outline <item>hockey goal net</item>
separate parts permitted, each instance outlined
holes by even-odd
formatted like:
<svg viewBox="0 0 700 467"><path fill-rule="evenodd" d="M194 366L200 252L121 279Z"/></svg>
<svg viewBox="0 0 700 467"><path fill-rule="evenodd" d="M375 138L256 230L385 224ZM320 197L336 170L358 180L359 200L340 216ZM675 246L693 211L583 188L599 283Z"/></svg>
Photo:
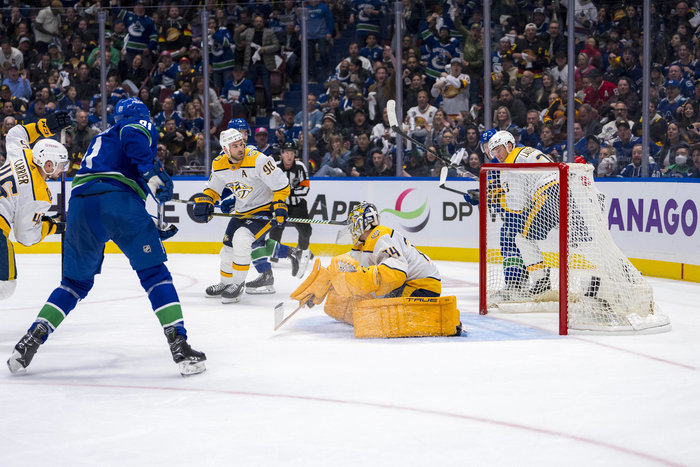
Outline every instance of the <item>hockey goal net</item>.
<svg viewBox="0 0 700 467"><path fill-rule="evenodd" d="M528 164L483 164L480 176L480 314L492 311L513 312L533 312L550 311L559 313L559 333L563 335L572 330L624 333L662 332L671 328L667 317L659 313L655 305L651 286L616 245L609 232L604 197L595 186L592 166L583 164L547 163Z"/></svg>

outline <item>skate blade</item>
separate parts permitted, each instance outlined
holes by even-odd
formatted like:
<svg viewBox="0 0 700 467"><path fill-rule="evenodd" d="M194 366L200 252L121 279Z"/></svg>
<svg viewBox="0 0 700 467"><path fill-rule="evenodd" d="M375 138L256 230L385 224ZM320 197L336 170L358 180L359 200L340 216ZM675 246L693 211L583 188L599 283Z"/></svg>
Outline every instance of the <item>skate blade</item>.
<svg viewBox="0 0 700 467"><path fill-rule="evenodd" d="M310 256L307 249L302 255L300 260L299 263L299 268L296 275L293 276L299 278L303 277L307 269L310 262Z"/></svg>
<svg viewBox="0 0 700 467"><path fill-rule="evenodd" d="M196 362L186 361L178 363L179 370L182 376L189 376L198 374L202 373L206 370L206 366L204 361Z"/></svg>
<svg viewBox="0 0 700 467"><path fill-rule="evenodd" d="M205 297L208 298L220 298L222 294L212 295L205 293Z"/></svg>
<svg viewBox="0 0 700 467"><path fill-rule="evenodd" d="M13 374L22 374L27 372L26 367L22 366L17 359L10 357L11 358L7 360L7 364L9 371Z"/></svg>
<svg viewBox="0 0 700 467"><path fill-rule="evenodd" d="M264 287L260 288L256 288L254 289L246 288L245 292L249 294L257 295L264 294L272 294L276 293L274 287Z"/></svg>
<svg viewBox="0 0 700 467"><path fill-rule="evenodd" d="M238 303L240 300L240 296L233 298L229 298L221 297L221 301L223 304Z"/></svg>

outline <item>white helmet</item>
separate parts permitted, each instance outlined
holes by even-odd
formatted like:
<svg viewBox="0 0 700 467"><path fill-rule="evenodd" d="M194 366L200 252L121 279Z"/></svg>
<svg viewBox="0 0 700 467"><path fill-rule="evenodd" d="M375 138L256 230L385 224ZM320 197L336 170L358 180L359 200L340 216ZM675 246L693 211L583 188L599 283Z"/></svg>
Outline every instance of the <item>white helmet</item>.
<svg viewBox="0 0 700 467"><path fill-rule="evenodd" d="M68 166L68 152L64 145L52 139L42 139L35 143L32 149L33 158L33 162L45 172L49 176L65 171ZM45 164L49 161L51 161L53 165L53 170L49 173L45 168Z"/></svg>
<svg viewBox="0 0 700 467"><path fill-rule="evenodd" d="M489 152L492 153L496 147L503 145L508 150L507 144L510 143L515 147L515 140L511 132L501 130L501 131L496 132L494 136L489 140L488 144Z"/></svg>
<svg viewBox="0 0 700 467"><path fill-rule="evenodd" d="M221 132L219 138L220 144L223 149L230 158L229 147L230 144L243 139L242 134L238 130L234 129L226 129Z"/></svg>

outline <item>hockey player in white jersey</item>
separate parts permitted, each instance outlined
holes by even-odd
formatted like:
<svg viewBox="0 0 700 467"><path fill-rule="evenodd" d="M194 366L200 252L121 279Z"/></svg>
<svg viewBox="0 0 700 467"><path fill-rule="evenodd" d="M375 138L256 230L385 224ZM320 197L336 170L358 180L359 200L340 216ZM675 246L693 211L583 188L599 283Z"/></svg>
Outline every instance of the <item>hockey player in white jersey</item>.
<svg viewBox="0 0 700 467"><path fill-rule="evenodd" d="M0 299L8 299L15 291L17 274L14 249L9 237L12 230L17 241L23 245L30 246L40 242L48 235L63 232L65 224L52 217L46 215L52 204L52 197L45 180L58 177L68 167L68 154L66 148L60 143L51 139L38 139L43 137L48 138L70 122L67 114L59 113L48 119L42 119L36 123L15 126L7 134L7 160L0 168Z"/></svg>
<svg viewBox="0 0 700 467"><path fill-rule="evenodd" d="M324 311L334 318L354 325L356 337L401 337L431 335L456 335L462 331L454 297L441 297L441 277L437 268L429 259L398 232L380 224L377 208L372 203L362 202L352 210L349 216L349 228L354 244L350 252L333 258L328 268L321 267L319 258L307 279L291 294L292 298L308 304L318 304L326 300Z"/></svg>
<svg viewBox="0 0 700 467"><path fill-rule="evenodd" d="M246 146L241 133L234 129L228 129L221 132L220 139L224 152L213 161L211 174L204 191L194 196L194 219L198 222L207 222L211 219L215 203L227 187L236 197L235 216L227 228L220 256L220 283L209 287L206 292L208 296L220 296L223 303L237 303L245 288L245 281L251 262L251 253L254 248L264 245L266 237L270 229L283 224L288 216L287 206L284 201L289 195L290 189L288 180L276 165L274 159ZM244 216L253 215L270 214L271 220L251 219Z"/></svg>
<svg viewBox="0 0 700 467"><path fill-rule="evenodd" d="M489 186L489 198L503 216L503 223L500 234L500 245L507 291L513 297L538 296L551 289L549 269L545 264L543 255L536 241L545 239L551 230L558 226L558 208L559 186L556 175L552 173L544 173L540 176L525 176L513 171L503 171ZM517 147L513 135L507 131L498 131L488 142L490 155L501 163L549 163L553 162L548 156L536 149L529 147ZM528 278L532 280L533 286L527 291ZM522 249L517 245L522 242Z"/></svg>

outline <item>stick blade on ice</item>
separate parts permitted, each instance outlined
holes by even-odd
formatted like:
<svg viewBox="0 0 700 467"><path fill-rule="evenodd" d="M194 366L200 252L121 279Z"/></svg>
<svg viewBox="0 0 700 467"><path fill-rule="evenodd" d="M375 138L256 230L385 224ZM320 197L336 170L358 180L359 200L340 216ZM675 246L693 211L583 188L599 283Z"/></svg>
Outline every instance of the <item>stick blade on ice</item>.
<svg viewBox="0 0 700 467"><path fill-rule="evenodd" d="M281 302L279 304L275 306L274 311L274 324L275 330L279 327L282 322L284 318L284 304L285 303Z"/></svg>

